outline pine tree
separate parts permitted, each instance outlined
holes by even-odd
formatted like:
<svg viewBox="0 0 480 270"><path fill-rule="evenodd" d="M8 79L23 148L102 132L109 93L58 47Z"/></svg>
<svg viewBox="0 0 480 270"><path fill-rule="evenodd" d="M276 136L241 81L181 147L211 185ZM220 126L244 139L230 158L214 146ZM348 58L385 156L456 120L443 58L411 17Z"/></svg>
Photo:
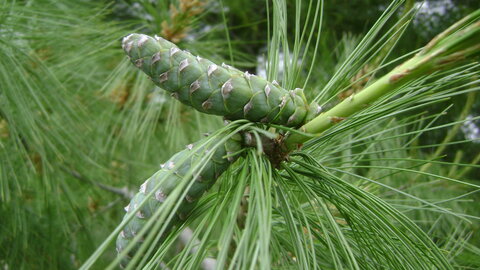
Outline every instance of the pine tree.
<svg viewBox="0 0 480 270"><path fill-rule="evenodd" d="M425 269L480 268L478 238L474 232L478 226L478 174L480 157L475 140L463 134L478 121L478 6L458 2L443 17L451 21L472 14L423 48L425 33L438 32L418 19L423 10L411 1L394 0L388 5L381 1L346 2L281 0L265 1L240 0L236 1L196 0L87 2L81 1L36 0L32 1L3 1L0 7L0 225L0 269L115 269L119 267L153 269ZM190 96L191 77L168 77L174 84L159 83L164 70L148 70L159 49L169 68L178 72L195 71L204 79L195 93L216 96L209 108L208 96ZM170 49L156 48L142 63L137 56L147 47L137 46L140 39L157 35L165 39L146 38L154 47L162 43ZM417 32L426 27L430 30L419 36ZM323 110L315 116L318 102Z"/></svg>

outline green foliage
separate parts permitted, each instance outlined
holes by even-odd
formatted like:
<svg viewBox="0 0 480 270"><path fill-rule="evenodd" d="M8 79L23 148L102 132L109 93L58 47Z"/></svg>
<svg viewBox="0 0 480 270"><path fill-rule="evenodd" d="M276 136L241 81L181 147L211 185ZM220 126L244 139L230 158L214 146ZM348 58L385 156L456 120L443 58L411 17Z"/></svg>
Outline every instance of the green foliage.
<svg viewBox="0 0 480 270"><path fill-rule="evenodd" d="M475 109L478 105L479 67L478 62L420 77L396 90L370 107L339 123L291 154L288 161L275 168L265 154L269 146L259 139L296 131L282 126L257 124L243 120L235 121L223 127L220 117L203 114L173 99L152 83L126 59L121 49L121 38L132 32L169 37L180 47L206 59L255 72L255 68L265 66L265 79L278 82L285 89L304 88L307 98L318 101L326 111L340 101L342 93L368 85L406 59L397 56L417 49L429 38L417 33L423 26L416 21L414 9L401 21L402 1L394 1L387 6L371 1L352 2L283 0L267 1L204 1L197 7L181 8L195 1L117 1L107 4L103 2L42 0L14 1L2 0L0 4L0 247L0 268L19 269L114 269L121 260L115 250L114 240L130 221L137 222L140 206L126 215L123 209L143 181L154 175L168 181L174 176L155 172L177 152L209 131L219 130L202 140L202 144L223 151L221 142L245 132L250 132L255 139L217 180L205 195L195 201L195 206L184 222L170 222L185 205L185 198L202 167L212 164L212 152L192 154L196 148L182 152L182 160L191 166L163 203L150 209L152 216L138 232L138 242L132 240L122 252L138 248L129 267L184 269L383 269L479 268L479 218L478 145L462 135L461 128L468 114L476 121ZM459 3L447 17L456 19L471 11L476 2ZM435 34L449 25L442 26L428 31ZM358 12L368 20L356 21ZM266 63L254 63L263 55ZM150 202L143 198L139 203L146 205Z"/></svg>

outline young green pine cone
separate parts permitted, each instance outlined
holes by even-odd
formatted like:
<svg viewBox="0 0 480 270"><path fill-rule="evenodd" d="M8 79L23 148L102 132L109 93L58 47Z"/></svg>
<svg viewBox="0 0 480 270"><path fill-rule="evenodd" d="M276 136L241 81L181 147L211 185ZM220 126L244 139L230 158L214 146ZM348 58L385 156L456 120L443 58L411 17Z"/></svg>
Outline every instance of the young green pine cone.
<svg viewBox="0 0 480 270"><path fill-rule="evenodd" d="M162 169L142 184L138 193L133 198L130 203L125 209L128 212L137 210L136 214L127 224L117 238L116 247L119 253L124 250L152 216L169 195L176 186L185 176L202 156L209 150L204 148L198 149L192 156L193 144L187 146L185 150L179 152L162 165ZM236 135L229 139L221 146L217 148L200 173L194 172L195 181L188 191L176 213L175 219L171 221L165 234L177 223L186 219L203 193L211 187L220 176L239 156L233 154L238 152L242 146L241 135ZM141 242L137 242L134 247L129 251L128 255L123 258L120 265L123 267L127 265L131 258L141 245ZM159 184L161 179L164 179L154 193L138 211L138 206L143 199ZM171 173L165 180L164 177Z"/></svg>
<svg viewBox="0 0 480 270"><path fill-rule="evenodd" d="M285 90L275 81L269 82L262 78L239 70L224 64L220 66L198 56L194 56L188 52L180 49L174 44L158 36L154 38L141 34L130 34L123 39L122 46L134 65L146 73L155 84L168 91L181 102L205 113L224 116L229 120L246 119L254 122L271 123L294 127L301 126L309 118L317 113L318 106L315 104L309 105L304 95L303 90L298 88L290 91Z"/></svg>

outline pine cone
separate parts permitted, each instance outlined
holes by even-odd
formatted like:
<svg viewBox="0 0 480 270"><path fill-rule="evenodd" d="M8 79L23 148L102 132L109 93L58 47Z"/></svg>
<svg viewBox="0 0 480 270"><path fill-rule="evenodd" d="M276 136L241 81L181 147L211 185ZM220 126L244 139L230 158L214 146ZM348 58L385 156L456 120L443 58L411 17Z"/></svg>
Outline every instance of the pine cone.
<svg viewBox="0 0 480 270"><path fill-rule="evenodd" d="M245 119L255 122L270 123L293 127L301 126L307 119L307 115L312 115L312 110L317 110L317 106L308 104L302 89L298 89L287 91L274 81L269 82L262 78L239 70L225 64L217 65L210 61L180 49L174 44L158 36L154 38L141 34L130 34L124 38L122 46L133 64L147 74L155 84L169 92L181 102L207 114L221 115L230 120Z"/></svg>

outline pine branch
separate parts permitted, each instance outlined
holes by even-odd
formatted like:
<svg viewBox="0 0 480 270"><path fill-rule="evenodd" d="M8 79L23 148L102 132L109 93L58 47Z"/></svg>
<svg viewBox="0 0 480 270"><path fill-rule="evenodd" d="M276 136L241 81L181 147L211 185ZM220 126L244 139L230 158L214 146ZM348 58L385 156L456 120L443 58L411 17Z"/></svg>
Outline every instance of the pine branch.
<svg viewBox="0 0 480 270"><path fill-rule="evenodd" d="M478 10L458 22L437 36L431 41L418 53L414 57L397 67L387 74L355 95L351 96L328 111L321 114L298 129L302 132L311 134L313 136L307 136L303 134L293 134L285 140L285 145L288 150L292 150L297 148L312 137L317 137L326 130L350 116L366 108L379 99L409 83L433 72L447 70L457 66L461 65L479 55L480 51L480 23L478 20L480 17L480 10Z"/></svg>

